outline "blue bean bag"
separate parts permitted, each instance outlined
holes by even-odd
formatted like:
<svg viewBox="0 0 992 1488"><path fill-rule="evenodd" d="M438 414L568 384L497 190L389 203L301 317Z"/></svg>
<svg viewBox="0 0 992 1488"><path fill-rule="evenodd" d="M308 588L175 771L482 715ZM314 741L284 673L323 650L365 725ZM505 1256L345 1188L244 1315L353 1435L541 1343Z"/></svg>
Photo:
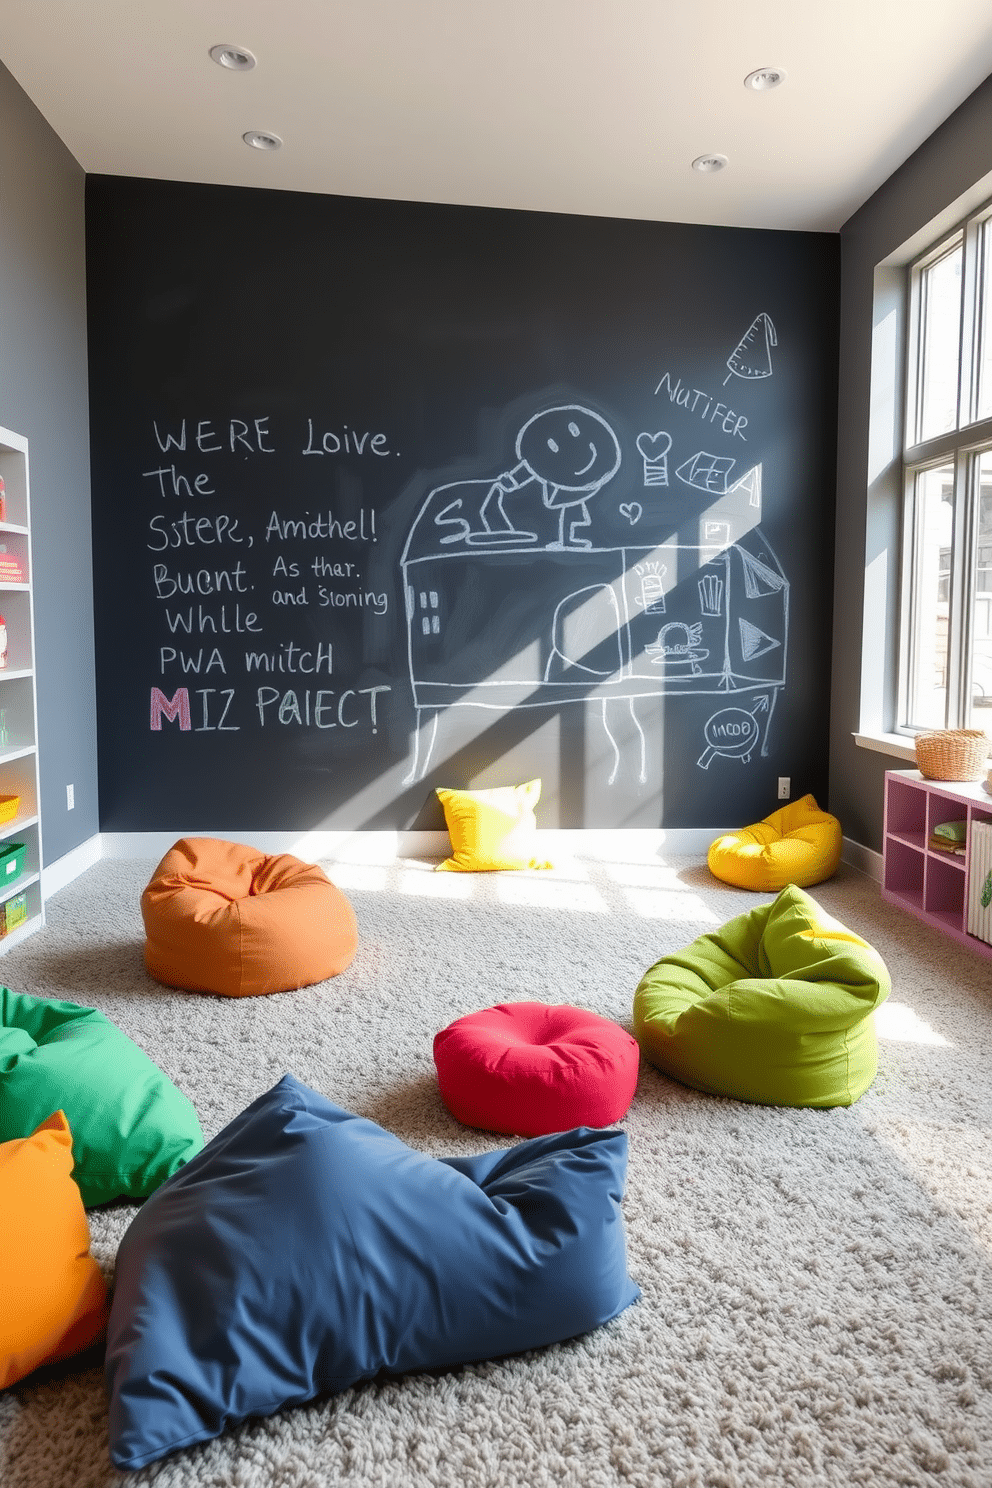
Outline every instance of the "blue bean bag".
<svg viewBox="0 0 992 1488"><path fill-rule="evenodd" d="M640 1295L627 1273L621 1202L626 1168L626 1135L619 1131L578 1128L479 1156L437 1160L413 1150L372 1122L347 1113L288 1075L244 1111L144 1205L121 1241L106 1358L111 1458L117 1467L134 1470L179 1448L215 1437L234 1423L387 1373L453 1365L540 1347L585 1332L611 1319Z"/></svg>

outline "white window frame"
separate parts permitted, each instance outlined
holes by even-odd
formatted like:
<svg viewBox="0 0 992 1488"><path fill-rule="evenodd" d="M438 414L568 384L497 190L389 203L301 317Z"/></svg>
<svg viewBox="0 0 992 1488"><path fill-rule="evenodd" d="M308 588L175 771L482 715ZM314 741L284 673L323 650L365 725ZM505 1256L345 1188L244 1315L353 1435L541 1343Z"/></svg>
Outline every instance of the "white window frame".
<svg viewBox="0 0 992 1488"><path fill-rule="evenodd" d="M900 601L900 651L897 732L910 737L931 727L992 727L992 708L987 719L971 717L975 598L975 558L980 500L979 464L982 455L992 451L992 416L978 418L981 389L979 360L985 326L992 312L981 271L992 255L992 201L986 201L942 234L907 266L907 328L905 366L904 441L902 451L903 495ZM953 470L953 523L951 541L945 719L927 722L913 716L914 617L918 597L919 533L918 476L948 464ZM955 428L927 438L920 437L925 347L922 334L928 271L959 243L963 248L958 346L958 390Z"/></svg>

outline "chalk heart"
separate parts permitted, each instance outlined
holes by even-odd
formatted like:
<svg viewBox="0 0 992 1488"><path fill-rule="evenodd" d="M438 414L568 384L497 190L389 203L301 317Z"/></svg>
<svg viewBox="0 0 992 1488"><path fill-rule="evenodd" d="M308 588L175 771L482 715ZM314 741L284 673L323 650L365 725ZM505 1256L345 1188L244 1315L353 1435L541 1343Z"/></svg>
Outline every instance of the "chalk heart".
<svg viewBox="0 0 992 1488"><path fill-rule="evenodd" d="M640 519L642 515L642 508L640 504L636 502L620 504L619 509L620 513L627 519L631 526L635 525Z"/></svg>
<svg viewBox="0 0 992 1488"><path fill-rule="evenodd" d="M672 444L672 436L665 432L650 434L645 432L638 435L636 442L638 450L646 460L659 460L666 455Z"/></svg>

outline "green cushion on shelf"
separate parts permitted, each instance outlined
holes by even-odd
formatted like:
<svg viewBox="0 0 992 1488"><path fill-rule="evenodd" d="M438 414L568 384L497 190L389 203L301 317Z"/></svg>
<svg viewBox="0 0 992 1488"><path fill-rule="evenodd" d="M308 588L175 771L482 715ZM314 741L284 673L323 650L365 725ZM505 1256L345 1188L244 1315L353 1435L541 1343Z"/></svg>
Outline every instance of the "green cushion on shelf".
<svg viewBox="0 0 992 1488"><path fill-rule="evenodd" d="M64 1110L73 1135L74 1177L88 1207L122 1197L145 1198L203 1146L202 1130L192 1104L153 1061L100 1011L70 1003L33 997L0 988L0 1142L28 1136L56 1110Z"/></svg>
<svg viewBox="0 0 992 1488"><path fill-rule="evenodd" d="M824 912L801 888L789 885L772 901L695 940L685 951L662 958L644 974L634 997L634 1031L646 1057L666 1073L702 1091L760 1103L820 1107L851 1104L870 1086L877 1069L877 1046L872 1013L890 993L890 979L883 960L870 945Z"/></svg>

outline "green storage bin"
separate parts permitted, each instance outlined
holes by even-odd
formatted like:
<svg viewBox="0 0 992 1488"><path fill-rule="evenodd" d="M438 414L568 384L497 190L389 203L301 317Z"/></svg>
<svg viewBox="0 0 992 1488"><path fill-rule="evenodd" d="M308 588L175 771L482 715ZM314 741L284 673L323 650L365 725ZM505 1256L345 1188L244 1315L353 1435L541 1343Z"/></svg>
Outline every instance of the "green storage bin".
<svg viewBox="0 0 992 1488"><path fill-rule="evenodd" d="M23 870L26 853L26 844L8 843L0 852L0 889L13 882L19 877Z"/></svg>

